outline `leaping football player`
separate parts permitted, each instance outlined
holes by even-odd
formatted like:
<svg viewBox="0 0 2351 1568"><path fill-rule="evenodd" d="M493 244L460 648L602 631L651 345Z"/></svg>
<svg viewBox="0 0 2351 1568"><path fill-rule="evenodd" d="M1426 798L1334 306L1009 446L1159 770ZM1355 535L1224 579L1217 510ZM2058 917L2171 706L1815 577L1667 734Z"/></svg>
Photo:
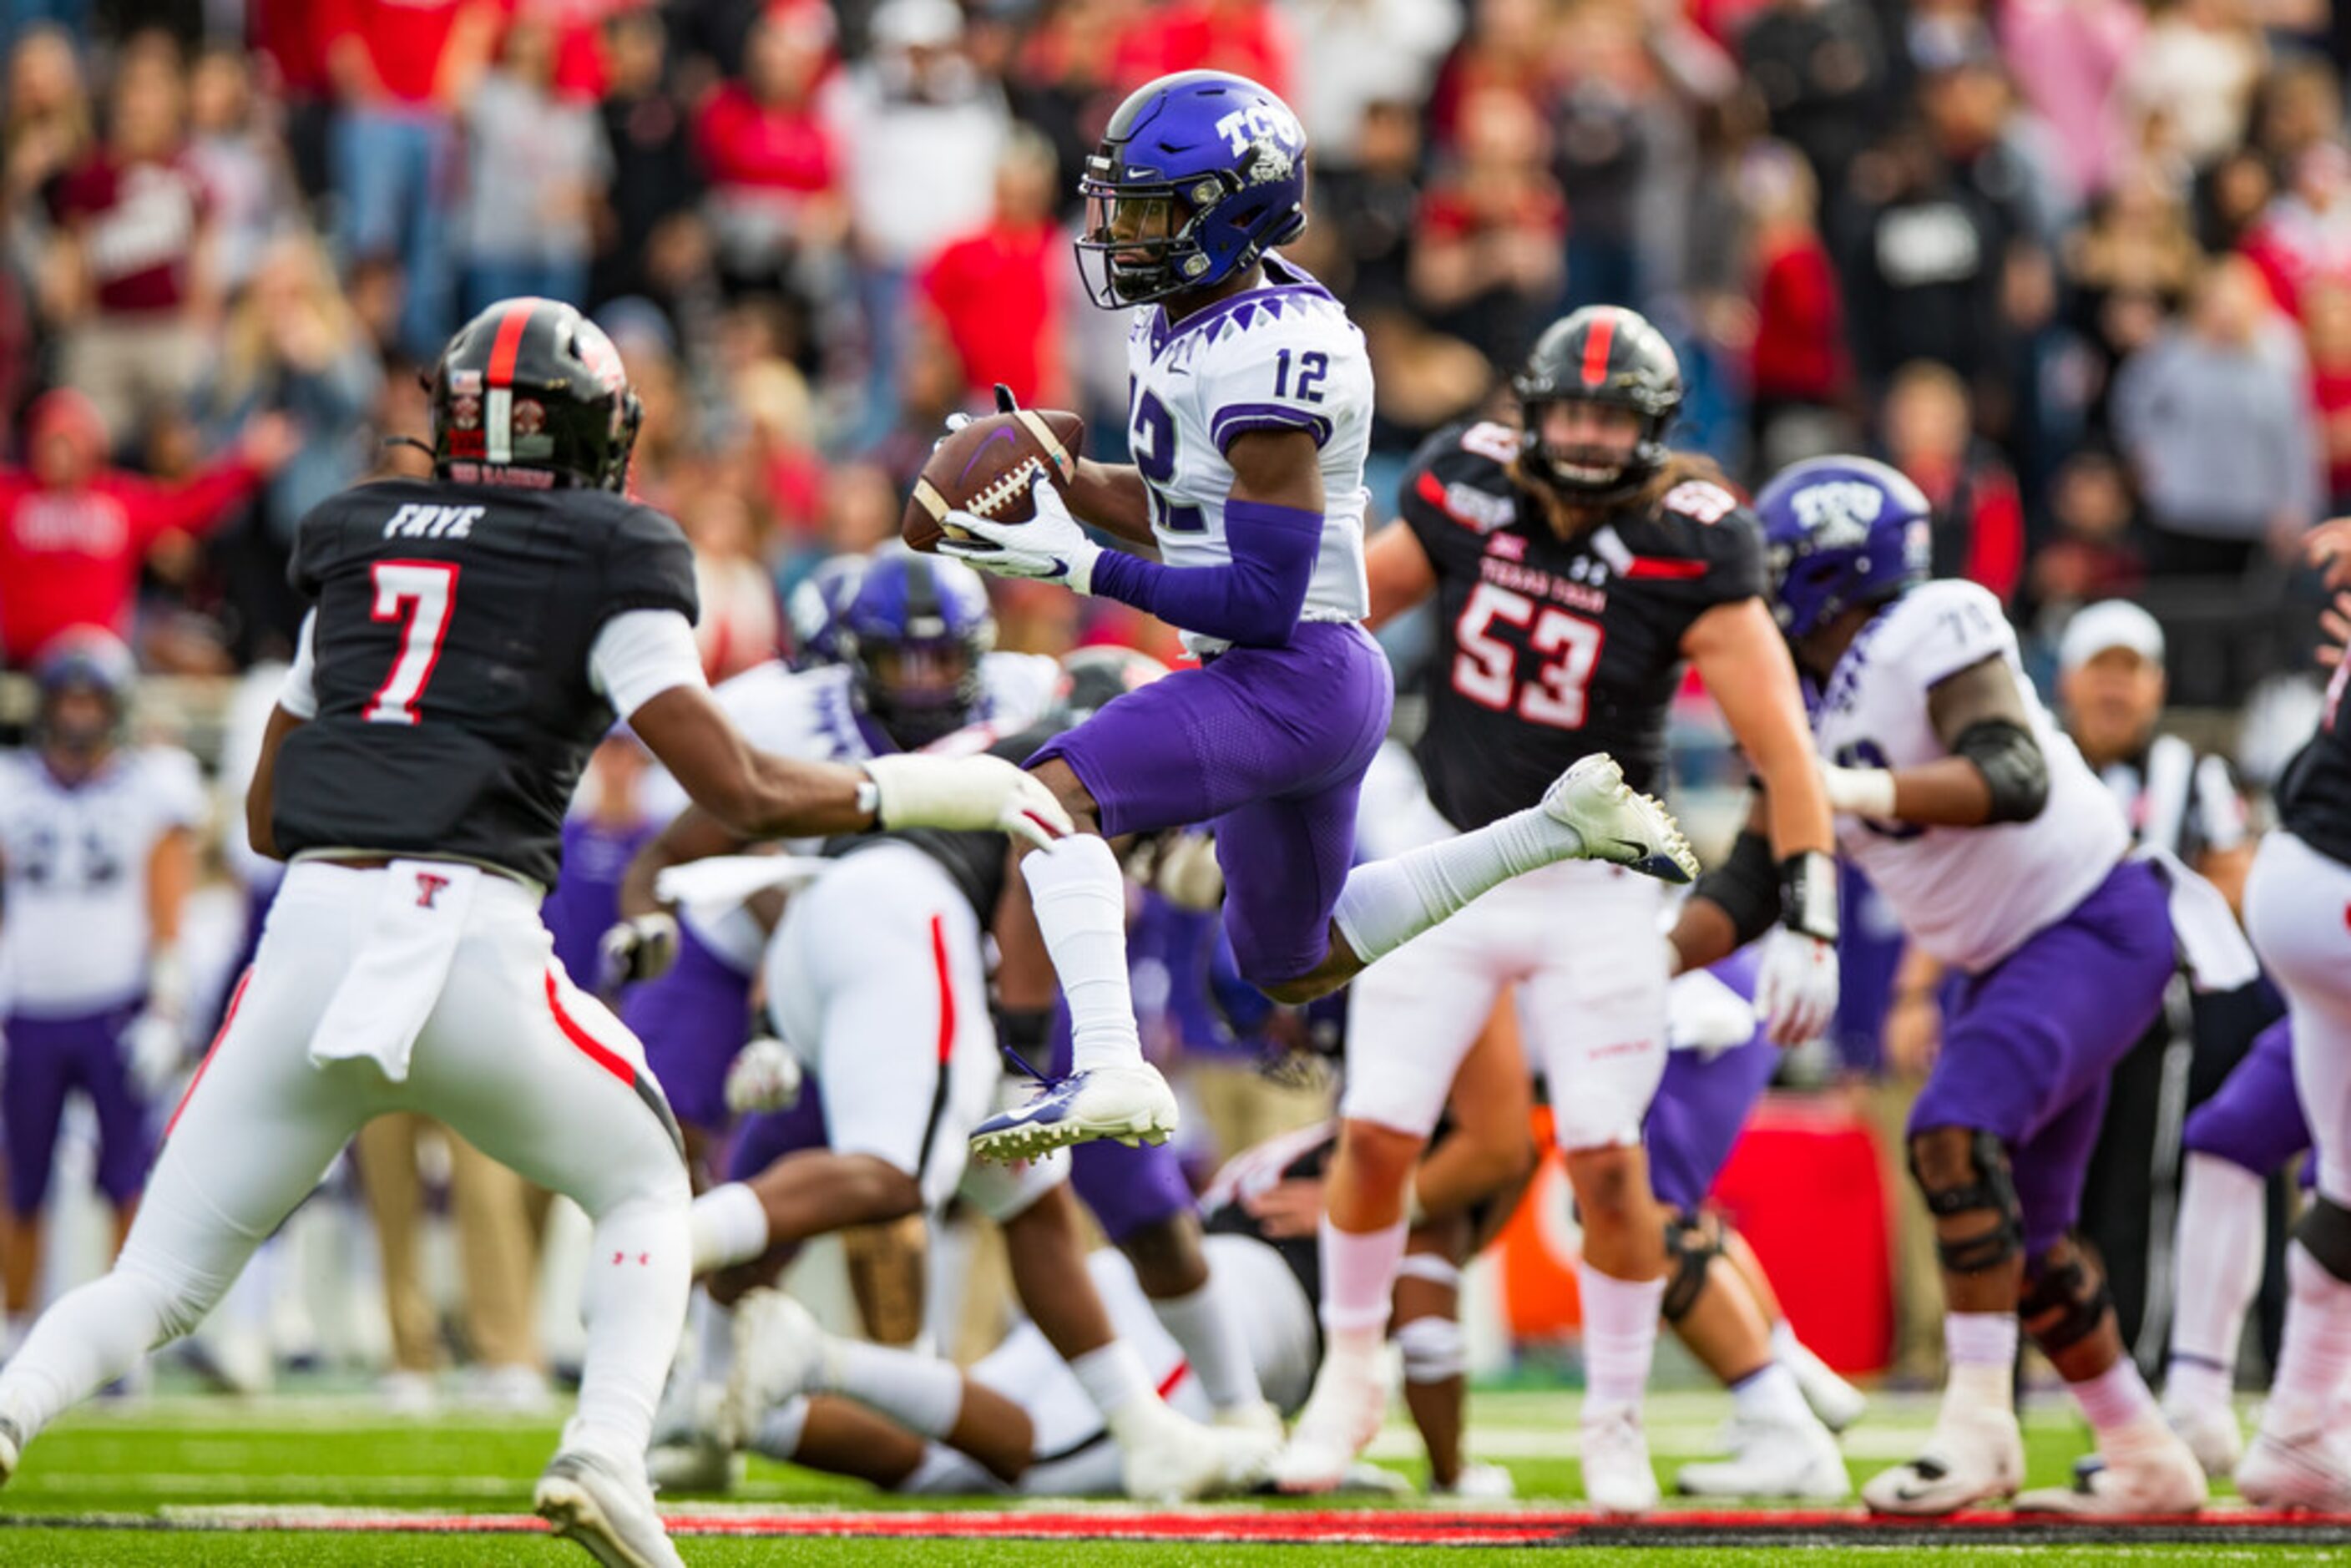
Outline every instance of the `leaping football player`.
<svg viewBox="0 0 2351 1568"><path fill-rule="evenodd" d="M538 1511L607 1565L677 1565L643 1468L653 1410L681 1331L688 1273L688 1185L678 1130L635 1038L555 964L538 905L559 875L561 820L588 754L620 716L693 798L747 832L779 836L927 824L1050 835L1068 821L1048 790L1000 758L876 758L860 767L778 759L753 750L707 695L691 631L696 606L691 552L675 522L622 495L640 410L611 343L571 306L528 298L495 304L454 337L431 378L434 478L368 483L323 503L300 526L291 576L313 606L266 734L246 810L255 847L293 862L219 1035L172 1119L144 1202L111 1272L60 1299L0 1375L0 1480L52 1418L201 1320L360 1125L384 1112L419 1112L583 1208L596 1227L583 1307L588 1337L578 1408L535 1492Z"/></svg>
<svg viewBox="0 0 2351 1568"><path fill-rule="evenodd" d="M1513 379L1519 424L1469 423L1432 437L1402 483L1401 517L1371 544L1373 622L1436 597L1442 630L1427 671L1428 726L1410 754L1392 747L1381 766L1404 776L1378 827L1453 850L1541 810L1552 778L1612 755L1635 790L1663 786L1667 715L1687 662L1703 677L1750 764L1772 787L1771 813L1742 852L1761 864L1770 917L1757 1002L1780 1043L1800 1043L1826 1025L1836 995L1834 873L1829 813L1809 741L1796 674L1768 611L1762 540L1755 520L1705 459L1672 452L1664 440L1684 395L1679 365L1661 334L1633 310L1594 306L1552 323ZM1530 1059L1545 1078L1584 1232L1578 1269L1589 1385L1581 1430L1584 1488L1596 1508L1635 1513L1657 1501L1640 1412L1668 1273L1666 1215L1652 1196L1641 1126L1667 1061L1668 975L1659 886L1612 865L1562 864L1512 881L1365 972L1352 989L1342 1139L1331 1178L1322 1311L1332 1348L1276 1478L1290 1490L1329 1487L1377 1430L1383 1403L1375 1357L1410 1210L1411 1176L1452 1076L1506 988L1513 988Z"/></svg>
<svg viewBox="0 0 2351 1568"><path fill-rule="evenodd" d="M1054 487L1040 480L1033 521L1009 525L953 511L940 549L998 574L1050 580L1142 608L1180 629L1202 664L1131 693L1043 748L1028 765L1084 829L1022 866L1073 1023L1073 1073L974 1132L981 1155L1009 1159L1100 1137L1164 1141L1176 1122L1174 1094L1143 1058L1129 989L1120 869L1104 836L1212 823L1228 886L1224 917L1242 975L1280 1001L1322 996L1502 880L1569 858L1611 859L1672 880L1695 874L1687 846L1663 807L1633 792L1607 758L1589 756L1524 808L1460 838L1351 872L1358 787L1387 728L1393 693L1386 658L1364 630L1364 469L1372 418L1372 376L1362 336L1330 291L1274 253L1306 224L1306 140L1291 109L1258 83L1220 71L1186 71L1146 84L1119 106L1080 183L1090 212L1076 250L1095 305L1129 311L1131 465L1081 465L1074 486L1090 523L1155 549L1157 559L1104 550L1089 538Z"/></svg>

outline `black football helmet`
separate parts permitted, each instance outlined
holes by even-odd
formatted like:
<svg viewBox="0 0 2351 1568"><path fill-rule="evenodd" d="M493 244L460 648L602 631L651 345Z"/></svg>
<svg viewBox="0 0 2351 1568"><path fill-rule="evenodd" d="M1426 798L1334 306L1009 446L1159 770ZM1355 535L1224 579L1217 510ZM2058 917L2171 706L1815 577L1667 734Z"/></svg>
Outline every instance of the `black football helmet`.
<svg viewBox="0 0 2351 1568"><path fill-rule="evenodd" d="M433 455L436 476L464 482L546 486L577 485L621 492L625 486L630 458L642 418L642 405L628 382L619 353L604 332L569 304L540 298L516 298L494 304L463 327L450 340L426 383L431 398Z"/></svg>
<svg viewBox="0 0 2351 1568"><path fill-rule="evenodd" d="M1639 313L1620 306L1591 306L1575 311L1546 328L1511 383L1523 416L1520 466L1527 476L1576 504L1605 503L1631 494L1658 470L1670 455L1664 438L1684 399L1684 385L1677 357L1662 334ZM1641 419L1640 437L1629 460L1548 448L1539 435L1541 411L1546 403L1584 401L1627 408Z"/></svg>

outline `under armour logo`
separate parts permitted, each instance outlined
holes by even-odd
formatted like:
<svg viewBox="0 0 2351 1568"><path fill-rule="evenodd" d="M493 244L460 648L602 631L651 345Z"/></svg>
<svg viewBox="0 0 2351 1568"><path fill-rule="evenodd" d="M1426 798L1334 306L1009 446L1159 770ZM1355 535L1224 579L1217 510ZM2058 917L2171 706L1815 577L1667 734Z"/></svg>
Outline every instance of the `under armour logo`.
<svg viewBox="0 0 2351 1568"><path fill-rule="evenodd" d="M441 890L449 884L451 879L447 876L427 873L415 873L418 890L416 906L428 909L437 908L437 896Z"/></svg>

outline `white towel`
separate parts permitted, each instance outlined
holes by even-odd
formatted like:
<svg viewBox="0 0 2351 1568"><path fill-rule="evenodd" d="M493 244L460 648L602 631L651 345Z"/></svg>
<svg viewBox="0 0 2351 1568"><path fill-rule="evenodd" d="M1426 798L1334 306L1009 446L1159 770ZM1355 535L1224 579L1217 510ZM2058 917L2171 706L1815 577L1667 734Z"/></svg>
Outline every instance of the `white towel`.
<svg viewBox="0 0 2351 1568"><path fill-rule="evenodd" d="M2195 988L2203 992L2224 992L2248 986L2260 977L2260 964L2222 893L2166 849L2152 843L2143 843L2133 852L2133 857L2152 863L2169 886L2168 911L2179 954Z"/></svg>
<svg viewBox="0 0 2351 1568"><path fill-rule="evenodd" d="M710 857L665 868L656 875L655 894L663 903L686 905L697 915L717 915L735 908L757 894L771 889L797 890L832 863L825 858L786 854L760 854Z"/></svg>
<svg viewBox="0 0 2351 1568"><path fill-rule="evenodd" d="M1753 1005L1708 970L1698 969L1674 977L1669 989L1668 1048L1675 1051L1698 1051L1709 1059L1726 1051L1746 1045L1754 1039L1759 1027Z"/></svg>
<svg viewBox="0 0 2351 1568"><path fill-rule="evenodd" d="M446 862L394 860L384 870L369 925L313 1036L308 1054L314 1065L362 1057L375 1061L388 1081L405 1081L414 1041L438 1000L466 926L470 906L485 873L478 868Z"/></svg>

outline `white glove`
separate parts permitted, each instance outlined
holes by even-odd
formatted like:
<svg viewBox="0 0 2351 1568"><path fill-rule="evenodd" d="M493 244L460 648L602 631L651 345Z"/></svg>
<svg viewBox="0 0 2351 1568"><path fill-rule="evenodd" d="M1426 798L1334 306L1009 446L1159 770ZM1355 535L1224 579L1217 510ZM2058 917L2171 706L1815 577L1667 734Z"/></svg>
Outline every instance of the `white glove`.
<svg viewBox="0 0 2351 1568"><path fill-rule="evenodd" d="M725 1078L724 1095L727 1108L737 1114L789 1110L798 1103L803 1083L803 1069L788 1044L773 1037L763 1036L748 1041L734 1059Z"/></svg>
<svg viewBox="0 0 2351 1568"><path fill-rule="evenodd" d="M1801 1045L1819 1037L1833 1018L1838 999L1839 968L1835 945L1784 926L1775 926L1765 939L1754 998L1755 1015L1766 1022L1769 1039L1783 1048Z"/></svg>
<svg viewBox="0 0 2351 1568"><path fill-rule="evenodd" d="M677 956L679 934L675 917L665 912L658 912L623 920L608 928L600 938L597 988L607 996L623 985L657 978L668 971Z"/></svg>
<svg viewBox="0 0 2351 1568"><path fill-rule="evenodd" d="M185 1035L182 1021L176 1015L151 1008L138 1015L126 1029L121 1040L126 1069L132 1088L141 1099L152 1100L165 1088L184 1060Z"/></svg>
<svg viewBox="0 0 2351 1568"><path fill-rule="evenodd" d="M1074 822L1048 788L1008 760L988 755L952 758L912 754L874 758L862 764L877 791L876 823L884 830L929 826L954 831L1003 831L1041 849L1075 831Z"/></svg>
<svg viewBox="0 0 2351 1568"><path fill-rule="evenodd" d="M961 539L950 532L936 547L937 551L995 575L1062 582L1080 594L1091 594L1092 570L1102 552L1072 517L1050 476L1040 474L1031 486L1034 517L1028 522L997 522L963 510L949 510L942 520L943 525L973 536Z"/></svg>

